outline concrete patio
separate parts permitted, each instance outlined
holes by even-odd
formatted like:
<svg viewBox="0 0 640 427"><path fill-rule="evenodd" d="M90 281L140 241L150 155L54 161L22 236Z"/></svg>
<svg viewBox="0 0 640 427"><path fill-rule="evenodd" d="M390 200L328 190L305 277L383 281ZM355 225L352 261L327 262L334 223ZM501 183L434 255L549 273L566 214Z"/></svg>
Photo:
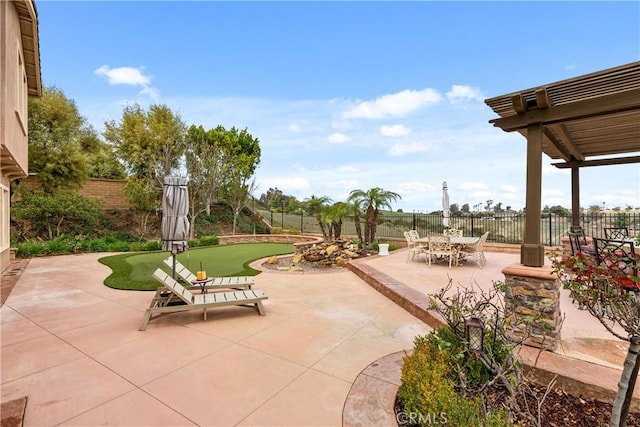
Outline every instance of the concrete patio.
<svg viewBox="0 0 640 427"><path fill-rule="evenodd" d="M237 307L211 309L205 322L200 311L175 314L151 321L144 333L137 330L143 314L153 295L149 292L117 291L101 284L111 270L97 261L106 254L87 254L32 259L0 311L2 340L1 361L2 402L27 396L24 426L75 425L158 426L162 425L281 426L343 426L343 413L349 415L344 425L371 425L371 421L358 423L356 408L344 407L359 399L353 399L354 383L368 366L386 356L412 347L414 336L430 332L431 328L370 286L352 272L343 268L324 273L296 273L267 270L257 276L255 288L264 290L270 298L265 301L266 316L258 316L254 310ZM594 318L572 306L564 294L561 307L567 316L563 328L563 345L553 354L546 351L556 369L570 371L577 367L595 382L617 383L626 350L626 343L614 340ZM406 249L356 261L423 293L435 292L451 278L455 284L486 283L503 279L500 269L519 260L518 254L487 253L488 265L482 270L472 261L450 271L443 263L428 268L423 261L406 261ZM376 408L377 425L389 425L389 419Z"/></svg>

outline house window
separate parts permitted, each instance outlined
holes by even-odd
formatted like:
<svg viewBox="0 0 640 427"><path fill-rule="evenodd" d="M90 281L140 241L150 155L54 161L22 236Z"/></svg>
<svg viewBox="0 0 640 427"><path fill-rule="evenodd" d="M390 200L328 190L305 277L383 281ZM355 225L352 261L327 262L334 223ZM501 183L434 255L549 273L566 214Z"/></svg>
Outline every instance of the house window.
<svg viewBox="0 0 640 427"><path fill-rule="evenodd" d="M28 134L28 117L27 113L28 103L28 86L25 66L20 47L18 47L18 59L16 93L16 115L25 136Z"/></svg>
<svg viewBox="0 0 640 427"><path fill-rule="evenodd" d="M10 195L9 188L3 185L0 185L0 252L1 252L9 248L10 244L9 223L9 213Z"/></svg>

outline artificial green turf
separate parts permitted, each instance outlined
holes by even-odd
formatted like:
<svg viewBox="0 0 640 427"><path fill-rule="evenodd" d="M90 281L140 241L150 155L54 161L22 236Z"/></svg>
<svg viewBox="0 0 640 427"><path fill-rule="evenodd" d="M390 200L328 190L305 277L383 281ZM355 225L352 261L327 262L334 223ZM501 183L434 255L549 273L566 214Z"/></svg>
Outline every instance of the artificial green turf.
<svg viewBox="0 0 640 427"><path fill-rule="evenodd" d="M256 275L260 272L250 268L249 264L255 260L275 255L281 255L294 252L292 244L282 243L247 243L190 249L177 256L177 260L193 272L200 270L200 265L210 277ZM112 274L105 279L104 284L113 288L127 290L155 290L160 285L152 276L153 272L159 267L170 273L171 269L164 264L163 260L171 255L168 251L160 252L131 253L105 257L98 260L103 264L109 266L112 270Z"/></svg>

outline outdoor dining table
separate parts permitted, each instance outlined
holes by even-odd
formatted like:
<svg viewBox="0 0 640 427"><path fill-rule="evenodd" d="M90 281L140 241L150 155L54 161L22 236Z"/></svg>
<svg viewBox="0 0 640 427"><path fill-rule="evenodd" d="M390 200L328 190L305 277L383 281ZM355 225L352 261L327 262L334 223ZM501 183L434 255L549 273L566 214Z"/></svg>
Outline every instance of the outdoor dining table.
<svg viewBox="0 0 640 427"><path fill-rule="evenodd" d="M466 245L472 245L478 243L480 237L464 236L450 236L451 244L459 248L460 248ZM428 243L430 237L426 236L416 240L416 242L421 243Z"/></svg>
<svg viewBox="0 0 640 427"><path fill-rule="evenodd" d="M461 256L461 252L464 247L468 245L473 245L479 242L480 237L465 236L449 236L453 248L457 255L459 261L464 261L466 257ZM416 239L416 243L423 243L428 244L429 240L429 236L427 236Z"/></svg>

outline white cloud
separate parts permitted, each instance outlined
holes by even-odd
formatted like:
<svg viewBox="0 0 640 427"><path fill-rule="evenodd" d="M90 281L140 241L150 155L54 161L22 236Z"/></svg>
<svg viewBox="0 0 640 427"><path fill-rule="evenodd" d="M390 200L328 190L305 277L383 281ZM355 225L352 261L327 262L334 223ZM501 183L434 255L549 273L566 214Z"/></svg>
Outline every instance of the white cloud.
<svg viewBox="0 0 640 427"><path fill-rule="evenodd" d="M421 152L425 152L429 150L429 146L424 143L413 143L409 144L395 144L388 150L388 154L392 156L402 156L407 154Z"/></svg>
<svg viewBox="0 0 640 427"><path fill-rule="evenodd" d="M125 67L111 68L107 65L104 65L94 70L94 74L101 76L105 76L110 85L123 85L138 86L142 87L140 94L145 95L152 99L157 99L159 96L159 91L155 88L151 86L151 78L143 73L144 68Z"/></svg>
<svg viewBox="0 0 640 427"><path fill-rule="evenodd" d="M464 190L469 190L473 191L482 190L488 190L489 187L485 184L483 183L467 182L463 182L455 187Z"/></svg>
<svg viewBox="0 0 640 427"><path fill-rule="evenodd" d="M361 102L349 110L343 112L343 118L350 119L357 119L361 118L370 119L378 119L388 117L403 117L412 112L425 106L437 103L441 100L441 95L433 89L428 88L419 91L413 90L406 90L393 94L384 95L372 101L365 101Z"/></svg>
<svg viewBox="0 0 640 427"><path fill-rule="evenodd" d="M288 126L288 130L293 133L298 133L302 130L300 126L296 124L291 124Z"/></svg>
<svg viewBox="0 0 640 427"><path fill-rule="evenodd" d="M506 184L501 186L501 191L503 191L505 193L514 193L518 192L518 190L515 186Z"/></svg>
<svg viewBox="0 0 640 427"><path fill-rule="evenodd" d="M385 136L390 137L399 137L408 135L411 131L410 129L402 125L399 124L390 126L386 125L380 128L380 133Z"/></svg>
<svg viewBox="0 0 640 427"><path fill-rule="evenodd" d="M351 139L350 137L344 134L340 133L334 133L330 135L329 135L328 139L330 143L339 144L344 143L350 141Z"/></svg>
<svg viewBox="0 0 640 427"><path fill-rule="evenodd" d="M482 92L479 88L463 85L453 85L450 91L446 95L451 103L458 103L471 100L483 102L484 96Z"/></svg>
<svg viewBox="0 0 640 427"><path fill-rule="evenodd" d="M105 76L106 76L110 85L119 85L121 84L147 87L151 81L148 76L143 75L141 69L130 67L111 68L107 65L103 65L94 71L95 74Z"/></svg>
<svg viewBox="0 0 640 427"><path fill-rule="evenodd" d="M360 169L355 166L351 165L345 165L337 168L338 171L342 173L357 173L359 170Z"/></svg>
<svg viewBox="0 0 640 427"><path fill-rule="evenodd" d="M263 181L261 187L270 188L278 188L284 192L289 191L289 192L301 190L306 190L310 187L309 182L306 178L297 177L287 177L273 178L267 179Z"/></svg>

